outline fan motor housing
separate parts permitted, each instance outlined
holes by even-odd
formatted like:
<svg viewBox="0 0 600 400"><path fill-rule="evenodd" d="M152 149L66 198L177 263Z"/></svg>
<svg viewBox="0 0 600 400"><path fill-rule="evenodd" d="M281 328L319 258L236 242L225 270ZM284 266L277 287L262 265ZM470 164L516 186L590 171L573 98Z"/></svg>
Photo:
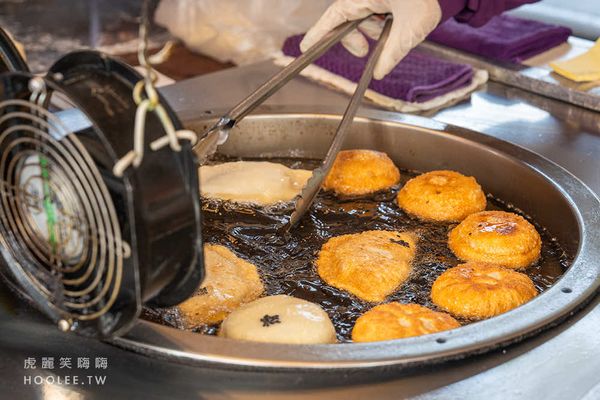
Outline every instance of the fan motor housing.
<svg viewBox="0 0 600 400"><path fill-rule="evenodd" d="M133 86L142 78L137 72L125 64L95 51L82 51L69 54L57 61L42 80L46 95L43 106L51 111L43 119L52 123L40 123L39 110L25 105L32 97L32 75L25 73L6 73L1 76L0 99L5 105L0 111L0 133L5 140L0 140L0 178L14 187L20 187L28 176L45 176L36 187L45 194L35 204L37 213L51 202L53 218L67 218L70 229L62 236L71 238L60 246L59 269L47 265L47 256L37 257L26 242L39 242L48 225L47 217L25 218L25 222L13 223L28 214L21 204L31 198L32 184L15 192L2 191L3 200L15 209L15 216L2 214L0 221L2 237L2 261L12 280L39 308L54 319L85 335L101 337L120 335L130 328L139 314L143 303L150 302L156 306L172 306L186 299L198 286L203 276L203 266L197 164L189 142L181 141L182 150L176 153L167 146L153 152L147 144L165 135L162 125L154 113L148 113L145 126L145 152L141 166L128 168L121 178L111 172L116 162L133 148L133 134L136 105L132 97ZM92 273L86 278L69 270L68 260L78 257L89 264L95 259L98 266L110 265L114 274L108 276L107 271ZM49 159L41 170L20 171L20 180L16 180L12 159L25 151L36 161ZM95 296L100 297L103 282L109 288L102 299L89 308L81 306ZM181 128L177 118L161 98L176 130ZM48 282L48 287L41 291L35 286L38 278ZM71 215L82 215L83 222L77 223ZM34 130L46 127L49 135ZM94 290L88 289L98 275ZM56 134L65 124L67 132ZM2 169L2 161L12 168ZM22 145L20 137L30 138ZM28 161L21 165L31 168ZM78 248L85 249L85 253L77 252ZM24 103L13 104L16 99Z"/></svg>

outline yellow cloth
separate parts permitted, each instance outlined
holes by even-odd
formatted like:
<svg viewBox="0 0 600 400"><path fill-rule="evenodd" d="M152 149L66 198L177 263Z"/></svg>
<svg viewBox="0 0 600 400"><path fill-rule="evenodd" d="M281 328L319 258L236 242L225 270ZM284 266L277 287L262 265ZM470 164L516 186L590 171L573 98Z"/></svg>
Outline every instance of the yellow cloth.
<svg viewBox="0 0 600 400"><path fill-rule="evenodd" d="M585 53L569 60L550 63L550 67L557 73L567 78L577 82L591 81L600 80L600 39L598 39L593 47Z"/></svg>

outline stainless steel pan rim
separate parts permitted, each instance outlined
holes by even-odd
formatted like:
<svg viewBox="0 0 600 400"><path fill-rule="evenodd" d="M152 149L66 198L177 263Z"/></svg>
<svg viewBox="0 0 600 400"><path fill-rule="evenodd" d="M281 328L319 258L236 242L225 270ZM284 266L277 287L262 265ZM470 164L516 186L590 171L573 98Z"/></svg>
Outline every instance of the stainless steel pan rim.
<svg viewBox="0 0 600 400"><path fill-rule="evenodd" d="M597 293L600 286L600 203L597 196L581 181L559 166L536 154L514 145L476 132L444 124L425 118L363 109L355 123L387 125L401 131L406 129L440 136L442 140L463 141L488 153L522 165L544 179L567 203L578 230L572 234L579 237L576 257L571 267L555 285L528 303L514 310L491 319L471 324L455 330L406 339L372 343L323 345L283 345L246 342L201 335L144 321L140 321L127 336L113 340L115 345L141 353L186 364L215 364L229 368L275 369L283 370L316 370L361 369L388 366L406 367L417 364L437 362L483 352L529 337L563 320L575 312ZM341 116L332 114L292 112L289 108L275 110L271 108L246 118L250 121L275 119L285 121L316 119L337 121ZM198 128L209 124L208 120L190 121L187 125Z"/></svg>

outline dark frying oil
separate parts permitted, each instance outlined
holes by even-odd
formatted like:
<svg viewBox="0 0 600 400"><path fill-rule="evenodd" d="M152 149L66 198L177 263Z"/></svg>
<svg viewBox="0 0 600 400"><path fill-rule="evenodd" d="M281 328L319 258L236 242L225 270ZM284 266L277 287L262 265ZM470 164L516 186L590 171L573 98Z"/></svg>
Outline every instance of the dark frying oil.
<svg viewBox="0 0 600 400"><path fill-rule="evenodd" d="M213 200L203 200L203 237L205 242L225 245L241 257L251 262L259 268L268 295L285 294L311 301L322 306L332 319L340 341L349 341L351 330L357 318L374 306L350 294L327 285L319 277L313 264L321 247L330 237L370 230L415 231L419 238L417 254L413 263L413 270L409 278L387 301L412 302L436 309L429 296L432 283L443 271L460 263L447 246L447 234L457 224L427 223L409 217L395 203L396 192L407 180L417 175L415 171L402 171L402 182L393 190L358 199L340 199L322 192L299 225L288 234L282 230L292 210L292 205L282 205L266 209L257 207ZM535 224L542 237L542 256L538 262L525 271L532 279L539 291L545 290L559 278L568 266L571 260L545 230ZM177 311L173 310L145 310L144 318L182 328ZM318 162L311 160L285 159L269 159L296 168L313 169ZM515 212L513 208L488 195L488 210L505 210ZM194 329L205 334L215 334L218 326L206 326Z"/></svg>

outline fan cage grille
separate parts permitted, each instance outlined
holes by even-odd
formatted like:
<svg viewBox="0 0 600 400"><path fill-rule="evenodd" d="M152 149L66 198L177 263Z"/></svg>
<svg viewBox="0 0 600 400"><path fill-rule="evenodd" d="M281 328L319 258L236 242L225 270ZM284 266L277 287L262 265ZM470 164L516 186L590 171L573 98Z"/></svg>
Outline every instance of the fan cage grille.
<svg viewBox="0 0 600 400"><path fill-rule="evenodd" d="M28 281L47 303L45 305L55 310L64 318L84 321L96 319L106 314L116 302L121 288L124 260L130 256L131 250L122 237L117 215L110 193L93 159L74 133L70 131L57 116L35 103L25 100L11 99L0 102L0 240L14 260L9 266L13 273Z"/></svg>

